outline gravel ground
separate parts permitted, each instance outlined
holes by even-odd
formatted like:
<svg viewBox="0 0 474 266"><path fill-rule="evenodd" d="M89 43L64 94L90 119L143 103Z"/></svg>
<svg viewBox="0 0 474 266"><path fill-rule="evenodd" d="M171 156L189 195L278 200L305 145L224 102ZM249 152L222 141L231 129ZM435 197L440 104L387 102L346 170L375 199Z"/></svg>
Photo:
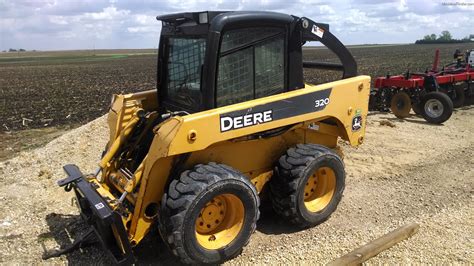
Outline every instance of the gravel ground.
<svg viewBox="0 0 474 266"><path fill-rule="evenodd" d="M280 219L270 210L264 210L256 232L242 254L227 264L278 264L295 264L326 263L402 225L417 221L421 227L416 235L369 260L373 264L389 263L474 264L474 167L474 106L458 109L451 119L441 126L427 124L420 118L414 116L405 120L399 120L388 114L370 114L365 143L357 149L341 144L344 151L347 175L345 194L338 209L328 221L312 229L299 231ZM100 248L93 246L43 262L41 256L45 250L64 245L85 228L75 207L71 205L72 193L66 193L55 185L56 180L63 177L61 166L67 163L77 163L83 170L93 171L107 136L105 118L103 117L67 133L38 149L20 153L18 157L0 163L0 251L0 263L27 264L110 263ZM169 264L177 262L166 249L156 233L152 233L134 250L140 264Z"/></svg>

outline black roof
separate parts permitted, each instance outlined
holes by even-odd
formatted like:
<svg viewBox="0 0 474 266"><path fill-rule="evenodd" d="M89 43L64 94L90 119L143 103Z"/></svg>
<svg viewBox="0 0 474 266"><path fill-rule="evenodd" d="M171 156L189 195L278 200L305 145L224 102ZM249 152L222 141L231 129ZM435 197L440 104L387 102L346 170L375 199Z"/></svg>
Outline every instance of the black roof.
<svg viewBox="0 0 474 266"><path fill-rule="evenodd" d="M219 20L222 22L229 19L243 21L253 21L257 20L266 21L284 22L288 23L296 19L293 16L281 13L265 11L204 11L200 12L187 12L170 14L160 15L155 18L166 23L179 24L191 21L199 24L199 15L203 13L208 13L208 19L207 23L211 23L212 20L217 16L219 16ZM220 17L219 15L226 13Z"/></svg>
<svg viewBox="0 0 474 266"><path fill-rule="evenodd" d="M197 22L199 21L199 14L207 12L208 14L209 21L210 21L216 16L222 13L230 12L228 11L202 11L200 12L187 12L168 14L160 15L156 17L156 19L164 22L168 22L170 23L189 20Z"/></svg>

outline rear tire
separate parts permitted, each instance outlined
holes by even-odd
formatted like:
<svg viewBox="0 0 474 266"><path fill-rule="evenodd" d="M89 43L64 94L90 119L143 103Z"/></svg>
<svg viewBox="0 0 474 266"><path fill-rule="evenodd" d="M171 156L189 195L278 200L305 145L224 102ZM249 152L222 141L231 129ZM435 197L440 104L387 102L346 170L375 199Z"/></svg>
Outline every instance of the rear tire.
<svg viewBox="0 0 474 266"><path fill-rule="evenodd" d="M473 95L469 95L467 93L465 97L465 101L464 103L466 106L471 105L473 105L474 103L474 93Z"/></svg>
<svg viewBox="0 0 474 266"><path fill-rule="evenodd" d="M412 108L413 112L417 115L422 115L422 107L421 107L419 102L418 104L414 103L416 104L412 104Z"/></svg>
<svg viewBox="0 0 474 266"><path fill-rule="evenodd" d="M411 108L411 101L410 96L406 93L402 91L398 91L392 98L391 101L391 110L394 115L398 118L404 118L409 117L409 113Z"/></svg>
<svg viewBox="0 0 474 266"><path fill-rule="evenodd" d="M292 223L300 227L305 228L314 226L326 221L335 210L342 197L345 186L345 176L344 165L340 157L333 151L323 146L314 144L298 144L297 146L289 149L286 154L280 157L278 166L275 174L270 181L273 207L278 214Z"/></svg>
<svg viewBox="0 0 474 266"><path fill-rule="evenodd" d="M465 88L464 84L460 84L462 85L453 85L453 88L454 92L452 96L453 97L450 97L453 103L453 107L456 108L462 107L464 105L465 99Z"/></svg>
<svg viewBox="0 0 474 266"><path fill-rule="evenodd" d="M256 230L256 223L259 217L259 199L256 189L245 176L234 169L222 164L211 163L197 165L191 170L184 171L178 179L171 182L167 193L163 194L160 221L160 233L174 255L180 258L182 262L196 264L196 263L213 264L221 263L240 254L243 248L248 242L251 235Z"/></svg>
<svg viewBox="0 0 474 266"><path fill-rule="evenodd" d="M474 81L470 81L472 82L466 83L465 97L465 101L464 104L466 105L470 105L474 104Z"/></svg>
<svg viewBox="0 0 474 266"><path fill-rule="evenodd" d="M446 121L451 117L453 110L453 104L450 98L445 94L441 92L430 92L424 96L421 103L422 111L422 115L427 122L434 124L440 124Z"/></svg>

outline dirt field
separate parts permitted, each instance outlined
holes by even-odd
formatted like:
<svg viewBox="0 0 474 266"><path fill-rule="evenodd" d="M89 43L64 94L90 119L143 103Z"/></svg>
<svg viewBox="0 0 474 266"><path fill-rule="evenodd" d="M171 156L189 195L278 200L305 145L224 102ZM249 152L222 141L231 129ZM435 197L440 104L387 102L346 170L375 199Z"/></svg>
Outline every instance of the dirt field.
<svg viewBox="0 0 474 266"><path fill-rule="evenodd" d="M0 54L0 110L2 117L0 123L0 132L23 129L42 128L49 126L76 124L84 124L102 115L108 109L112 93L133 92L155 88L156 56L148 50L120 50L98 51L42 52L28 52L15 57L9 53Z"/></svg>
<svg viewBox="0 0 474 266"><path fill-rule="evenodd" d="M456 110L452 118L442 126L431 125L414 116L405 120L396 119L390 114L373 114L369 116L365 143L357 149L343 145L347 173L346 190L339 208L328 221L312 229L297 231L270 211L264 211L258 225L257 231L242 254L227 264L268 263L325 263L406 223L417 222L422 226L418 234L369 261L373 263L474 263L473 249L474 229L474 168L474 108L470 106ZM36 264L42 263L41 256L45 249L55 248L69 242L84 226L79 217L76 207L71 205L72 193L66 193L55 185L56 180L63 177L61 166L72 161L88 172L93 170L106 139L105 119L101 118L67 133L41 148L27 152L22 152L18 157L0 163L0 198L2 202L0 209L0 263ZM158 233L152 233L135 250L140 263L168 264L176 262L159 238ZM48 263L71 263L75 264L110 263L98 247L88 247L65 256L48 260Z"/></svg>

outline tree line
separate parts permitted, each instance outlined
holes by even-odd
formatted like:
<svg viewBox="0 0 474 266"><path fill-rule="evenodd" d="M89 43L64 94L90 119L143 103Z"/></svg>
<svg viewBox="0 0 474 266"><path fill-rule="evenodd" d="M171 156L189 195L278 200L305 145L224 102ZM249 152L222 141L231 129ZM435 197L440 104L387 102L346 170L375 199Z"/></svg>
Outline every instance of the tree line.
<svg viewBox="0 0 474 266"><path fill-rule="evenodd" d="M19 50L12 48L11 48L7 51L10 52L25 52L26 50L22 48L18 49ZM4 52L6 52L5 50Z"/></svg>
<svg viewBox="0 0 474 266"><path fill-rule="evenodd" d="M441 34L437 36L436 34L425 35L424 38L416 41L415 44L420 44L451 43L463 43L474 42L474 34L471 34L461 39L454 39L449 31L446 30L441 32Z"/></svg>

